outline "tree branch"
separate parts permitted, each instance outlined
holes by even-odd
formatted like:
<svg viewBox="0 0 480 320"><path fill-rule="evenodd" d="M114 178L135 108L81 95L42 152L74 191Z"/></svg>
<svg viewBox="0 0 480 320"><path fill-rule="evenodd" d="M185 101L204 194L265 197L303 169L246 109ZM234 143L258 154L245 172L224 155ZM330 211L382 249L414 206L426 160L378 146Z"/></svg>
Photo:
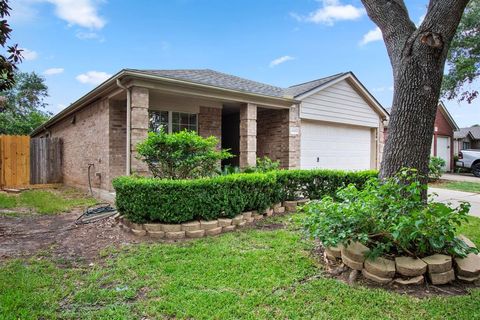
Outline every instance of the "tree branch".
<svg viewBox="0 0 480 320"><path fill-rule="evenodd" d="M410 18L405 4L403 0L361 0L366 9L368 15L373 22L381 29L386 46L392 65L393 66L397 64L402 56L403 48L412 34L417 28Z"/></svg>
<svg viewBox="0 0 480 320"><path fill-rule="evenodd" d="M422 43L426 44L433 47L440 47L444 44L450 44L451 41L455 33L465 8L469 1L470 0L444 0L440 1L436 0L430 0L426 16L419 28L419 33L422 34ZM444 43L439 43L440 40Z"/></svg>

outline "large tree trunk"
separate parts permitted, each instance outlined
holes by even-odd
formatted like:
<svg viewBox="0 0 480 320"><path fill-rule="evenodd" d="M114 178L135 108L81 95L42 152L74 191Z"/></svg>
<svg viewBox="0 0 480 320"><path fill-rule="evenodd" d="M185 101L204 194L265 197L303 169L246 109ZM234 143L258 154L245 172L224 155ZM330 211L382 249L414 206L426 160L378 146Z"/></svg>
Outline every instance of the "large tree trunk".
<svg viewBox="0 0 480 320"><path fill-rule="evenodd" d="M442 53L437 50L417 50L410 55L399 60L397 64L393 66L394 70L394 94L389 129L388 139L386 143L380 176L384 178L392 176L404 167L415 168L425 177L428 173L428 163L431 150L435 119L439 98L445 60Z"/></svg>
<svg viewBox="0 0 480 320"><path fill-rule="evenodd" d="M409 17L408 12L403 0L362 0L369 16L381 29L393 70L394 86L394 95L390 120L388 137L385 148L380 174L381 178L391 177L404 167L415 168L425 177L428 173L428 165L431 148L435 117L439 99L444 67L450 43L455 33L468 0L431 0L428 9L426 16L420 27L416 27Z"/></svg>

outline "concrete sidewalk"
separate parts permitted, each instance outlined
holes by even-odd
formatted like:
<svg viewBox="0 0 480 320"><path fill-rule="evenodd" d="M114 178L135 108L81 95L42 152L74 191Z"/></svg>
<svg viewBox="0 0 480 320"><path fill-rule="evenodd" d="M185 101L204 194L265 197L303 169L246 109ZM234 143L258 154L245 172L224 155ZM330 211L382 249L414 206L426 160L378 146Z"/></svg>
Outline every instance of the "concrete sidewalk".
<svg viewBox="0 0 480 320"><path fill-rule="evenodd" d="M442 202L444 203L451 202L455 207L459 205L460 201L466 201L471 204L470 215L477 216L475 217L480 217L480 193L475 193L465 192L453 190L437 188L431 188L431 186L428 190L429 194L434 193L438 194L438 196L435 200L438 202Z"/></svg>
<svg viewBox="0 0 480 320"><path fill-rule="evenodd" d="M441 177L442 180L452 181L463 182L467 182L480 183L480 178L475 177L473 174L469 173L444 173Z"/></svg>

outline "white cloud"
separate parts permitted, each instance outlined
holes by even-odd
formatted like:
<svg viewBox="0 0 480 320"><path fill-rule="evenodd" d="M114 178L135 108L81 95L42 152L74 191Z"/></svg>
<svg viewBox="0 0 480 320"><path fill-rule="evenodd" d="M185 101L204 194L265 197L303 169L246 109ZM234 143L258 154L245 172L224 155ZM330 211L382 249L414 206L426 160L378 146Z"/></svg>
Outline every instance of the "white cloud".
<svg viewBox="0 0 480 320"><path fill-rule="evenodd" d="M393 91L394 89L394 87L392 86L387 86L389 87L383 86L379 87L377 87L372 89L373 92L380 92Z"/></svg>
<svg viewBox="0 0 480 320"><path fill-rule="evenodd" d="M81 40L97 40L100 42L104 42L105 40L105 38L99 34L95 32L88 32L80 31L80 30L75 33L76 37Z"/></svg>
<svg viewBox="0 0 480 320"><path fill-rule="evenodd" d="M76 77L76 80L80 82L80 83L87 84L97 85L103 82L112 76L111 75L105 72L93 71L88 71L88 72L81 74Z"/></svg>
<svg viewBox="0 0 480 320"><path fill-rule="evenodd" d="M49 75L55 75L60 74L64 72L64 68L48 68L50 69L46 69L43 73L43 74L48 76Z"/></svg>
<svg viewBox="0 0 480 320"><path fill-rule="evenodd" d="M291 13L291 16L299 21L303 21L332 26L337 21L355 20L360 18L366 13L364 8L360 7L356 7L350 4L343 4L338 0L322 0L322 7L310 13L305 17L299 15L295 13Z"/></svg>
<svg viewBox="0 0 480 320"><path fill-rule="evenodd" d="M21 48L22 52L22 55L25 61L30 61L35 60L38 58L38 54L36 51L27 49L28 48Z"/></svg>
<svg viewBox="0 0 480 320"><path fill-rule="evenodd" d="M71 25L77 25L85 28L98 30L103 28L106 23L105 19L98 14L98 6L101 1L95 0L43 0L47 1L55 6L55 12L58 17L66 21Z"/></svg>
<svg viewBox="0 0 480 320"><path fill-rule="evenodd" d="M279 65L291 60L293 60L296 58L286 55L273 60L270 62L269 66L272 68Z"/></svg>
<svg viewBox="0 0 480 320"><path fill-rule="evenodd" d="M10 24L15 22L15 24L20 23L30 22L34 20L38 15L38 11L31 5L37 0L15 0L17 1L12 1L10 5L12 9L12 14L8 19Z"/></svg>
<svg viewBox="0 0 480 320"><path fill-rule="evenodd" d="M373 42L383 40L383 38L382 33L379 27L377 27L374 29L369 31L365 34L360 42L360 45L365 45L371 42Z"/></svg>

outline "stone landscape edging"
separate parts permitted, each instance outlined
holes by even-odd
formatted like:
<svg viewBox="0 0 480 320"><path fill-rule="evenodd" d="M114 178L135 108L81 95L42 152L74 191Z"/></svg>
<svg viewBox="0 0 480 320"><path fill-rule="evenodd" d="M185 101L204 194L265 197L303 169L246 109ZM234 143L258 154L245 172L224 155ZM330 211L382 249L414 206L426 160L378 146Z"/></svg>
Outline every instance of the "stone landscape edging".
<svg viewBox="0 0 480 320"><path fill-rule="evenodd" d="M178 224L152 223L137 224L130 221L124 217L120 217L120 223L123 228L138 236L148 236L152 238L166 240L173 240L201 238L207 236L214 236L223 233L230 232L248 225L252 225L256 221L263 219L264 217L268 217L286 212L295 212L298 205L302 205L308 202L308 198L296 201L286 201L282 203L278 203L260 213L255 210L241 213L232 218L220 218L208 221L200 220L190 221Z"/></svg>
<svg viewBox="0 0 480 320"><path fill-rule="evenodd" d="M464 258L455 257L442 254L436 254L422 258L404 257L406 256L397 257L393 260L383 257L372 259L365 258L370 249L359 242L352 242L349 246L325 247L325 255L328 260L333 261L340 259L342 263L351 269L360 271L365 278L380 284L388 284L393 282L402 285L419 285L424 283L426 276L432 285L440 285L447 284L457 279L464 282L472 283L480 280L480 254L471 253ZM461 235L458 237L471 247L476 247L474 243L465 236Z"/></svg>

